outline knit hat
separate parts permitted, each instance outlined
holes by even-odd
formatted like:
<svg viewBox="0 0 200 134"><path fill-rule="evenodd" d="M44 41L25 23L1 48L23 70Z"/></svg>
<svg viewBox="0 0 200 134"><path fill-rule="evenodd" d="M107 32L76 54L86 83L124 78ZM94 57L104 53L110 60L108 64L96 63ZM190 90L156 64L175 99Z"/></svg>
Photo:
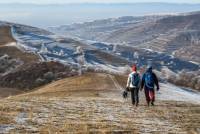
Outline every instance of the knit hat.
<svg viewBox="0 0 200 134"><path fill-rule="evenodd" d="M137 70L137 69L136 65L133 65L132 67L132 71L136 72Z"/></svg>
<svg viewBox="0 0 200 134"><path fill-rule="evenodd" d="M152 65L148 65L147 68L148 69L152 69Z"/></svg>

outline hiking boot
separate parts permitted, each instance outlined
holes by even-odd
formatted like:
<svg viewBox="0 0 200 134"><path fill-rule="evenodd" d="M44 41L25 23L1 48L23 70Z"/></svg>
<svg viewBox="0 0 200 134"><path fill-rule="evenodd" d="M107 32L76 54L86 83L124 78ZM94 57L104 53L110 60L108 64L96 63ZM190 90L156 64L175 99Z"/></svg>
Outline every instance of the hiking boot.
<svg viewBox="0 0 200 134"><path fill-rule="evenodd" d="M154 102L151 102L151 105L154 106Z"/></svg>
<svg viewBox="0 0 200 134"><path fill-rule="evenodd" d="M137 102L135 106L138 107L138 103Z"/></svg>

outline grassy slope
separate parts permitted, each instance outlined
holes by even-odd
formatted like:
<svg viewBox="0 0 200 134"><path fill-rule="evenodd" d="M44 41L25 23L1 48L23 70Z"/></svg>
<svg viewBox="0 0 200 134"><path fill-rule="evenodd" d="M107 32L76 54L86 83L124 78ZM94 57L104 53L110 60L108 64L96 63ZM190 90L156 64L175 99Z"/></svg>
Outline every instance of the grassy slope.
<svg viewBox="0 0 200 134"><path fill-rule="evenodd" d="M114 84L113 84L108 75L88 73L83 76L77 76L60 80L56 82L40 88L34 92L31 92L31 95L40 95L59 96L57 97L66 96L71 96L71 95L75 96L79 96L84 97L82 96L89 97L98 97L99 94L97 93L105 92L105 90L108 91L108 88L111 92L115 88ZM99 83L96 83L97 82Z"/></svg>
<svg viewBox="0 0 200 134"><path fill-rule="evenodd" d="M22 51L17 48L13 46L4 46L9 43L16 42L14 38L12 36L11 31L11 27L9 26L1 26L0 29L0 47L1 45L0 51L0 55L2 55L7 54L13 58L20 59L26 63L33 62L35 62L39 60L39 57L33 54L29 53L22 52Z"/></svg>
<svg viewBox="0 0 200 134"><path fill-rule="evenodd" d="M12 88L0 88L0 93L1 91L0 98L2 98L15 95L23 93L22 91Z"/></svg>
<svg viewBox="0 0 200 134"><path fill-rule="evenodd" d="M12 36L11 34L10 27L8 26L2 26L4 27L0 27L0 46L3 45L4 45L11 42L15 42L15 40Z"/></svg>
<svg viewBox="0 0 200 134"><path fill-rule="evenodd" d="M13 46L4 46L9 43L16 42L14 38L12 37L11 32L11 28L8 26L1 26L0 29L0 56L4 55L5 54L6 54L15 59L19 59L25 63L24 65L26 65L32 62L37 62L39 59L39 57L33 54L29 53L22 52L22 51L17 48ZM13 95L21 93L21 91L14 89L8 88L10 89L6 88L1 88L0 86L0 90L1 92L0 97L5 97L11 95Z"/></svg>
<svg viewBox="0 0 200 134"><path fill-rule="evenodd" d="M0 55L2 55L6 54L13 58L22 60L23 62L27 64L33 62L37 62L39 59L39 57L34 54L28 53L23 52L17 48L13 46L2 46L0 49Z"/></svg>
<svg viewBox="0 0 200 134"><path fill-rule="evenodd" d="M124 101L121 97L121 90L117 88L115 82L116 80L121 81L118 75L116 78L110 75L104 74L94 74L86 74L82 76L69 78L58 81L38 89L33 92L1 100L0 101L0 111L1 115L0 122L0 126L8 124L10 128L14 128L9 132L29 133L33 132L40 133L57 133L55 132L64 133L68 132L79 133L86 133L90 132L101 133L119 132L136 133L194 133L198 133L198 129L200 124L200 106L183 102L167 101L157 101L156 106L148 108L145 103L143 94L141 92L141 102L138 108L133 107L130 103L130 99Z"/></svg>

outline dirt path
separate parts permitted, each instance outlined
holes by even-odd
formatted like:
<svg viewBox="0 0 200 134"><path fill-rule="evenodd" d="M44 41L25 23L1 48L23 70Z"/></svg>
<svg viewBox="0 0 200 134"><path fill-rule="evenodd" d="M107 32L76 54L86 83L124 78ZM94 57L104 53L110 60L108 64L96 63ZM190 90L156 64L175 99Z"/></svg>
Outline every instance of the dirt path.
<svg viewBox="0 0 200 134"><path fill-rule="evenodd" d="M118 82L115 77L109 74L108 75L114 84L116 88L116 89L122 91L120 90L124 90L124 88L122 88L122 87Z"/></svg>

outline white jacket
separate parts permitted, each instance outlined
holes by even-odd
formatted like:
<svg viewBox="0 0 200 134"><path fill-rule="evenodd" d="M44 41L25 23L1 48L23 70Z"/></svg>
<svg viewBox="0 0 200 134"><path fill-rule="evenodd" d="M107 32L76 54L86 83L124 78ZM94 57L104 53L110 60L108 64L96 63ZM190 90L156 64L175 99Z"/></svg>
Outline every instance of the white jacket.
<svg viewBox="0 0 200 134"><path fill-rule="evenodd" d="M133 72L129 74L127 82L127 86L125 87L134 88L135 87L132 83L133 79L132 81L133 77L132 79L133 74L137 73L134 71Z"/></svg>

